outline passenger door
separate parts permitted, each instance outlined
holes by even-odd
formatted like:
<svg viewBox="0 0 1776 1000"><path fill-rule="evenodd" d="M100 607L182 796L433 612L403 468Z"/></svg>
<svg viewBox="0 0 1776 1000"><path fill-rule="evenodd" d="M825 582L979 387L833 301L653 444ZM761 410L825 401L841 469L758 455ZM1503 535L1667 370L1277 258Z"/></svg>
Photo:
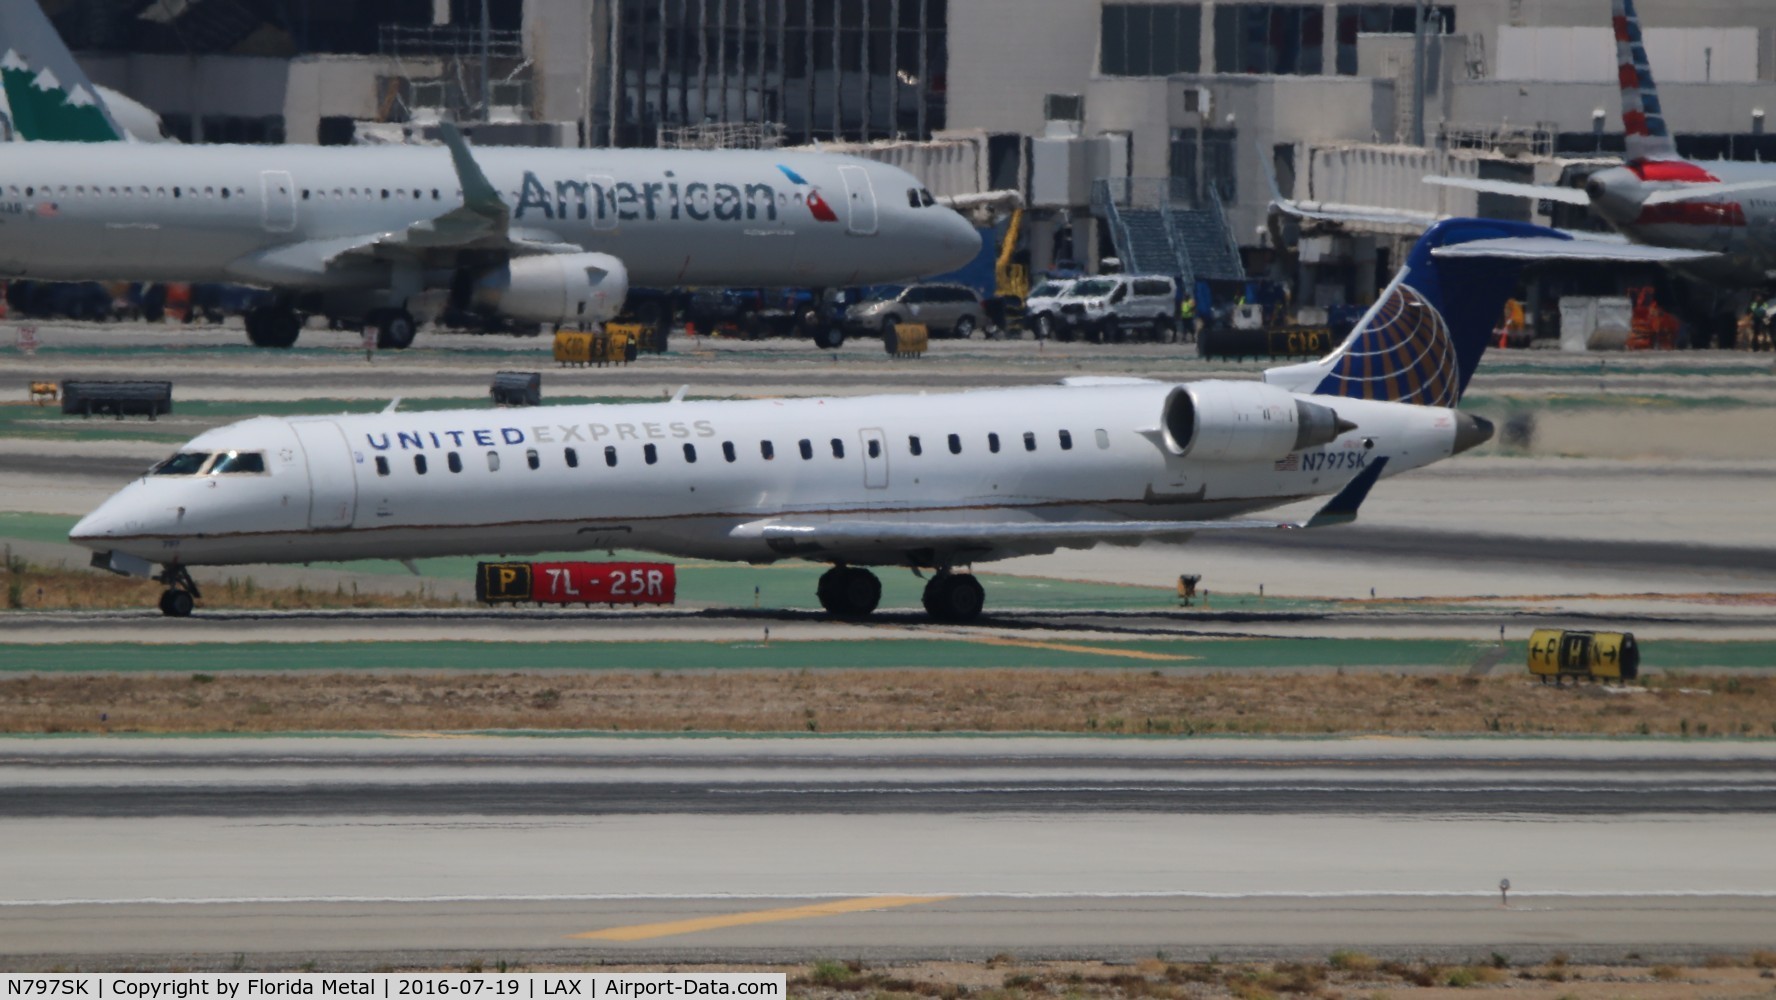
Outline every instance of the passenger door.
<svg viewBox="0 0 1776 1000"><path fill-rule="evenodd" d="M847 165L837 168L846 192L847 218L847 232L852 235L867 236L876 235L878 226L876 200L867 170L860 166Z"/></svg>
<svg viewBox="0 0 1776 1000"><path fill-rule="evenodd" d="M354 459L343 431L336 422L326 420L292 421L291 425L303 450L310 488L308 526L312 529L350 528L354 520L357 495Z"/></svg>

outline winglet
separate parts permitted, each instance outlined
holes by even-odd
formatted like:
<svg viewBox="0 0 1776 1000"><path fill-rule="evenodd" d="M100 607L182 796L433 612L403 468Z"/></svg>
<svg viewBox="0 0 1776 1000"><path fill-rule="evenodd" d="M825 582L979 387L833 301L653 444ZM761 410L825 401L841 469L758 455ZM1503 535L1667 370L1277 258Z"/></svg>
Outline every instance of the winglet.
<svg viewBox="0 0 1776 1000"><path fill-rule="evenodd" d="M477 214L492 218L503 220L507 217L508 208L473 158L468 147L459 130L451 122L440 122L439 127L440 137L449 150L464 193L464 207Z"/></svg>
<svg viewBox="0 0 1776 1000"><path fill-rule="evenodd" d="M1312 528L1354 522L1357 518L1358 509L1382 473L1388 461L1387 457L1380 457L1354 478L1316 513L1303 527Z"/></svg>

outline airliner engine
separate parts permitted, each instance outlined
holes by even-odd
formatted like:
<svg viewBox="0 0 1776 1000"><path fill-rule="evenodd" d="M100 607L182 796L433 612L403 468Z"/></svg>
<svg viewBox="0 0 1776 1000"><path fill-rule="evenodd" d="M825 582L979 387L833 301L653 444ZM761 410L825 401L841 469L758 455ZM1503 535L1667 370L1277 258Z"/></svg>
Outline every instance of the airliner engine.
<svg viewBox="0 0 1776 1000"><path fill-rule="evenodd" d="M1294 451L1329 443L1357 425L1339 418L1333 408L1303 400L1280 388L1256 382L1201 381L1175 386L1164 404L1162 424L1166 449L1175 455L1206 461L1256 461L1280 459Z"/></svg>
<svg viewBox="0 0 1776 1000"><path fill-rule="evenodd" d="M602 253L524 255L472 275L461 299L453 304L479 312L492 313L519 320L555 324L603 322L619 314L629 288L626 268L618 258Z"/></svg>

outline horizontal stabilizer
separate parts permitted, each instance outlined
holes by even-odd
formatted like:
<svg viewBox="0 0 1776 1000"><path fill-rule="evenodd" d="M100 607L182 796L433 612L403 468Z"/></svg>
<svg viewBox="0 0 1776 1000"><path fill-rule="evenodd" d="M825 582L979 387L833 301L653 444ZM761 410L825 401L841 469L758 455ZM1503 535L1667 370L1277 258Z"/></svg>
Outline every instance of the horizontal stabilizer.
<svg viewBox="0 0 1776 1000"><path fill-rule="evenodd" d="M1372 488L1381 476L1388 460L1384 455L1378 458L1350 482L1312 517L1304 526L1314 528L1353 522L1357 519L1358 510Z"/></svg>
<svg viewBox="0 0 1776 1000"><path fill-rule="evenodd" d="M1548 185L1540 185L1494 180L1434 175L1428 175L1423 178L1424 183L1468 189L1486 193L1537 199L1543 199L1577 205L1590 205L1590 200L1585 191L1574 188Z"/></svg>
<svg viewBox="0 0 1776 1000"><path fill-rule="evenodd" d="M1573 260L1665 263L1705 259L1718 255L1710 251L1634 244L1577 240L1554 236L1521 236L1477 240L1435 248L1430 252L1436 258L1497 258L1527 260Z"/></svg>

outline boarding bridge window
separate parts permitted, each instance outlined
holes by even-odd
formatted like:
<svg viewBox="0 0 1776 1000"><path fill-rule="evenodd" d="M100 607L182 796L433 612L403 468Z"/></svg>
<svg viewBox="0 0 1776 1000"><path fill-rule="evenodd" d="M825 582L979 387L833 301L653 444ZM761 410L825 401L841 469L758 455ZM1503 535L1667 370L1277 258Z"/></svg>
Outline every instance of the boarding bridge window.
<svg viewBox="0 0 1776 1000"><path fill-rule="evenodd" d="M261 474L266 472L262 453L232 451L221 454L209 470L211 475L222 474Z"/></svg>
<svg viewBox="0 0 1776 1000"><path fill-rule="evenodd" d="M987 436L990 452L996 454L1000 452L1000 439L998 433L989 433Z"/></svg>
<svg viewBox="0 0 1776 1000"><path fill-rule="evenodd" d="M417 453L414 457L414 467L417 474L424 475L427 473L427 460L425 455Z"/></svg>
<svg viewBox="0 0 1776 1000"><path fill-rule="evenodd" d="M613 446L606 446L604 450L604 454L607 467L616 467L618 463L617 449Z"/></svg>
<svg viewBox="0 0 1776 1000"><path fill-rule="evenodd" d="M843 442L840 438L835 438L830 441L832 454L835 459L843 459L845 455Z"/></svg>
<svg viewBox="0 0 1776 1000"><path fill-rule="evenodd" d="M1023 437L1024 446L1027 452L1034 452L1037 447L1037 439L1034 432L1024 432Z"/></svg>
<svg viewBox="0 0 1776 1000"><path fill-rule="evenodd" d="M488 468L490 472L499 472L500 462L499 454L495 451L488 451L486 454Z"/></svg>
<svg viewBox="0 0 1776 1000"><path fill-rule="evenodd" d="M910 454L916 457L922 455L922 443L919 436L909 436L909 450Z"/></svg>
<svg viewBox="0 0 1776 1000"><path fill-rule="evenodd" d="M960 435L952 433L948 435L948 445L950 453L958 455L962 452L962 445Z"/></svg>
<svg viewBox="0 0 1776 1000"><path fill-rule="evenodd" d="M1416 4L1407 3L1379 4L1366 3L1362 4L1338 4L1336 14L1337 51L1335 72L1339 75L1353 76L1358 73L1358 35L1363 34L1385 34L1408 35L1415 33ZM1450 5L1433 5L1427 9L1427 32L1448 35L1455 33L1455 8Z"/></svg>
<svg viewBox="0 0 1776 1000"><path fill-rule="evenodd" d="M1261 4L1219 5L1215 8L1215 72L1275 75L1320 75L1323 67L1324 8L1320 5Z"/></svg>
<svg viewBox="0 0 1776 1000"><path fill-rule="evenodd" d="M762 459L769 461L774 459L774 446L772 442L768 440L761 440L760 445L760 451Z"/></svg>
<svg viewBox="0 0 1776 1000"><path fill-rule="evenodd" d="M1057 433L1061 450L1071 450L1073 445L1072 438L1069 430L1061 430Z"/></svg>
<svg viewBox="0 0 1776 1000"><path fill-rule="evenodd" d="M574 468L578 467L579 461L576 448L571 447L564 448L564 460L567 467Z"/></svg>
<svg viewBox="0 0 1776 1000"><path fill-rule="evenodd" d="M737 452L734 444L731 442L723 442L722 449L724 459L729 463L733 463L737 461Z"/></svg>
<svg viewBox="0 0 1776 1000"><path fill-rule="evenodd" d="M1110 439L1107 430L1101 428L1094 431L1095 440L1098 448L1105 450L1109 449L1110 445Z"/></svg>
<svg viewBox="0 0 1776 1000"><path fill-rule="evenodd" d="M527 463L530 469L535 470L540 469L540 457L538 452L534 449L527 449L526 454Z"/></svg>
<svg viewBox="0 0 1776 1000"><path fill-rule="evenodd" d="M1105 3L1100 10L1100 73L1105 76L1162 77L1180 73L1197 73L1200 68L1201 7L1197 4L1156 3L1151 4Z"/></svg>
<svg viewBox="0 0 1776 1000"><path fill-rule="evenodd" d="M652 465L657 464L658 458L658 451L656 445L649 443L644 445L643 451L645 464Z"/></svg>
<svg viewBox="0 0 1776 1000"><path fill-rule="evenodd" d="M813 457L813 449L811 440L807 439L801 439L798 446L801 455L804 460L811 460Z"/></svg>
<svg viewBox="0 0 1776 1000"><path fill-rule="evenodd" d="M201 471L212 456L208 453L178 453L155 466L150 471L151 475L173 476L178 475L196 475Z"/></svg>
<svg viewBox="0 0 1776 1000"><path fill-rule="evenodd" d="M694 464L697 460L697 452L694 444L686 443L683 446L684 461L688 464Z"/></svg>
<svg viewBox="0 0 1776 1000"><path fill-rule="evenodd" d="M386 456L377 455L374 460L377 475L385 477L390 474L390 467Z"/></svg>
<svg viewBox="0 0 1776 1000"><path fill-rule="evenodd" d="M451 473L462 473L463 465L459 453L452 451L447 454L447 467Z"/></svg>

